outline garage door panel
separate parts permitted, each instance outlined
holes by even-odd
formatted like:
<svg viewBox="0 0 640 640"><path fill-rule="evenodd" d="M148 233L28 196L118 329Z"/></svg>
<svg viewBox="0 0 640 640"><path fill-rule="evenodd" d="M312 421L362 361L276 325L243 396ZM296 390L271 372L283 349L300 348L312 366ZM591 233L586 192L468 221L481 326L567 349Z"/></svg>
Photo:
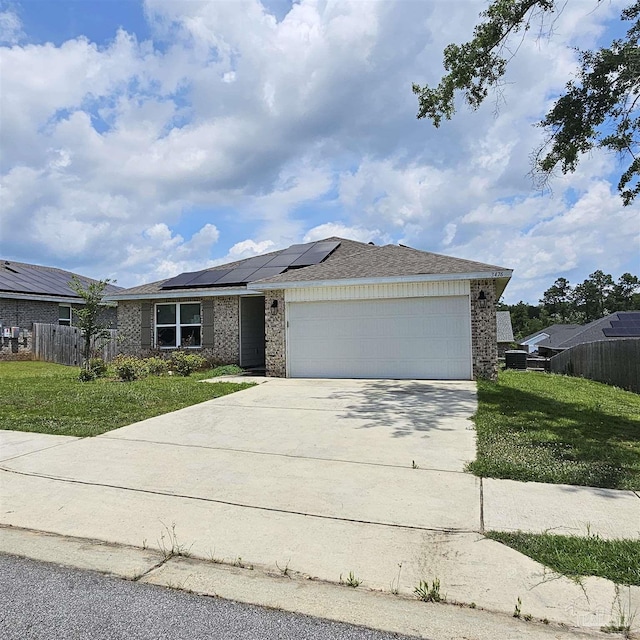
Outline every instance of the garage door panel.
<svg viewBox="0 0 640 640"><path fill-rule="evenodd" d="M467 296L425 298L306 302L287 304L288 320L288 352L289 374L293 377L365 377L470 379L471 373L469 302Z"/></svg>

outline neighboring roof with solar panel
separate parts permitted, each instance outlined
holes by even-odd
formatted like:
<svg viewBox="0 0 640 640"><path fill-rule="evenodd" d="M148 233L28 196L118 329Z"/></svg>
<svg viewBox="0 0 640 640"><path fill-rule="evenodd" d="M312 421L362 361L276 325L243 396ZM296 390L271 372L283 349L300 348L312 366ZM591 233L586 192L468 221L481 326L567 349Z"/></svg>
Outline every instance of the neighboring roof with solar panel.
<svg viewBox="0 0 640 640"><path fill-rule="evenodd" d="M580 344L620 338L640 338L640 311L627 311L615 313L582 326L578 325L554 325L558 328L566 327L566 331L560 332L556 331L554 336L550 336L537 343L537 348L545 348L557 351L561 351ZM538 333L549 332L549 327Z"/></svg>
<svg viewBox="0 0 640 640"><path fill-rule="evenodd" d="M0 296L7 298L15 297L26 298L32 297L36 299L49 298L53 299L74 298L79 302L83 301L68 285L74 275L86 286L95 280L67 271L55 268L5 260L0 260ZM105 292L109 294L117 293L122 288L112 285L107 285Z"/></svg>

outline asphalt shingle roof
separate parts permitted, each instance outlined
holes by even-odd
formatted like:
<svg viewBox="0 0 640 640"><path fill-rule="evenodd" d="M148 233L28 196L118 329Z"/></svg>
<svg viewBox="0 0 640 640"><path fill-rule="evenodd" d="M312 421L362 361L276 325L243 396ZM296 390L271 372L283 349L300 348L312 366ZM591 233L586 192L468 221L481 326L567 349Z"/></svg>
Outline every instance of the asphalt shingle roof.
<svg viewBox="0 0 640 640"><path fill-rule="evenodd" d="M153 294L157 293L161 296L171 291L180 291L186 294L199 293L207 289L214 289L221 292L228 291L237 291L238 287L243 289L244 285L205 287L182 288L173 290L169 289L162 289L162 287L170 278L165 279L146 284L141 285L123 290L117 293L130 297L137 294L144 295ZM340 241L340 246L326 258L325 262L332 261L339 257L346 256L358 251L369 246L363 243L335 237L325 239L324 241ZM241 267L243 263L250 259L249 258L216 265L205 271L212 271L237 267ZM259 255L266 256L276 256L284 250L279 250Z"/></svg>
<svg viewBox="0 0 640 640"><path fill-rule="evenodd" d="M513 342L514 338L511 320L509 311L496 311L497 331L497 343L506 342Z"/></svg>
<svg viewBox="0 0 640 640"><path fill-rule="evenodd" d="M362 244L362 251L355 251L343 256L338 255L334 260L328 260L319 264L296 270L292 270L268 279L257 281L258 284L264 284L313 281L318 280L339 280L343 279L393 277L433 274L454 274L506 270L503 267L421 251L407 247L395 245L374 246Z"/></svg>
<svg viewBox="0 0 640 640"><path fill-rule="evenodd" d="M360 278L395 277L428 274L449 274L506 270L503 267L421 251L407 247L395 245L377 246L337 237L330 237L318 242L337 241L341 244L320 264L289 270L274 277L255 281L255 285L265 284ZM178 291L187 295L209 290L221 291L243 289L245 285L222 287L198 287L174 289L162 289L162 285L170 279L165 279L124 290L117 293L128 298L138 295L156 294L160 297L170 291ZM239 267L250 258L218 265L207 271ZM261 255L276 256L281 251L277 251Z"/></svg>

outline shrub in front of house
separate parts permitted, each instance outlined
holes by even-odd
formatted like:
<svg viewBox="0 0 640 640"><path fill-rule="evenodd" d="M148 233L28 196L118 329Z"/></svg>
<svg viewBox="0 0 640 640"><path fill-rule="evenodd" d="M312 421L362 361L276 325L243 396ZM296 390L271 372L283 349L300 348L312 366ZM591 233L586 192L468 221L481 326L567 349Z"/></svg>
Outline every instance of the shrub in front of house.
<svg viewBox="0 0 640 640"><path fill-rule="evenodd" d="M144 360L131 356L118 355L113 362L113 368L118 378L122 381L131 381L145 377L148 373L148 369Z"/></svg>
<svg viewBox="0 0 640 640"><path fill-rule="evenodd" d="M94 357L89 360L87 369L91 371L95 374L95 377L102 377L106 375L107 371L107 365L105 361L100 357Z"/></svg>
<svg viewBox="0 0 640 640"><path fill-rule="evenodd" d="M96 373L93 370L82 367L79 372L78 380L82 382L89 382L95 380L97 377Z"/></svg>
<svg viewBox="0 0 640 640"><path fill-rule="evenodd" d="M169 365L171 370L182 376L189 376L191 373L205 369L208 364L205 358L198 354L194 354L183 351L174 351L171 356Z"/></svg>
<svg viewBox="0 0 640 640"><path fill-rule="evenodd" d="M167 360L163 358L159 357L152 356L145 360L146 365L149 375L158 376L166 375L169 370L169 364Z"/></svg>

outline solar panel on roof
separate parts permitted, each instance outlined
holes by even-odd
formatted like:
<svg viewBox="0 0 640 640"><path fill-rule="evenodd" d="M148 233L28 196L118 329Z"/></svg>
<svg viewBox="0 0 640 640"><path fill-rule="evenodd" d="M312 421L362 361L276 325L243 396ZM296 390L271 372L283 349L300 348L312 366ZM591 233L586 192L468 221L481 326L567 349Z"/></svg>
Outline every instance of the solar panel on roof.
<svg viewBox="0 0 640 640"><path fill-rule="evenodd" d="M636 327L640 327L640 320L626 319L618 321L611 321L610 323L612 328Z"/></svg>
<svg viewBox="0 0 640 640"><path fill-rule="evenodd" d="M606 337L640 337L640 327L622 327L620 328L607 328L603 329L603 332Z"/></svg>
<svg viewBox="0 0 640 640"><path fill-rule="evenodd" d="M280 254L301 254L305 251L309 249L309 248L313 243L309 243L305 244L299 244L293 245L281 251Z"/></svg>
<svg viewBox="0 0 640 640"><path fill-rule="evenodd" d="M272 277L278 275L283 272L283 268L279 267L262 267L252 274L251 275L251 279L248 281L252 282Z"/></svg>
<svg viewBox="0 0 640 640"><path fill-rule="evenodd" d="M340 245L340 241L328 241L293 245L273 256L256 256L241 262L237 267L230 269L212 269L201 271L181 274L165 282L160 288L164 289L215 286L243 284L275 276L281 273L290 267L310 266L321 262Z"/></svg>
<svg viewBox="0 0 640 640"><path fill-rule="evenodd" d="M204 271L190 281L188 285L190 287L194 287L214 285L231 271L231 269L213 269Z"/></svg>
<svg viewBox="0 0 640 640"><path fill-rule="evenodd" d="M266 256L256 256L242 262L242 266L247 268L252 267L259 268L267 264L271 260L273 259L274 255L268 255Z"/></svg>
<svg viewBox="0 0 640 640"><path fill-rule="evenodd" d="M321 263L331 253L339 246L340 242L320 242L313 245L303 254L289 265L293 267L309 266Z"/></svg>
<svg viewBox="0 0 640 640"><path fill-rule="evenodd" d="M201 269L200 271L190 272L186 272L179 275L166 281L161 287L163 289L168 288L172 288L183 287L187 286L189 282L199 275L203 273Z"/></svg>
<svg viewBox="0 0 640 640"><path fill-rule="evenodd" d="M274 257L268 262L263 266L270 267L280 267L284 269L290 266L301 254L297 253L290 253L288 254L280 254Z"/></svg>
<svg viewBox="0 0 640 640"><path fill-rule="evenodd" d="M255 268L237 268L232 270L226 275L217 281L216 285L231 284L243 284L249 281L248 279L253 273L257 271Z"/></svg>
<svg viewBox="0 0 640 640"><path fill-rule="evenodd" d="M22 293L31 293L68 296L76 294L69 289L68 283L71 279L71 274L64 272L50 271L43 269L33 269L26 267L9 264L0 269L0 288L10 291Z"/></svg>

